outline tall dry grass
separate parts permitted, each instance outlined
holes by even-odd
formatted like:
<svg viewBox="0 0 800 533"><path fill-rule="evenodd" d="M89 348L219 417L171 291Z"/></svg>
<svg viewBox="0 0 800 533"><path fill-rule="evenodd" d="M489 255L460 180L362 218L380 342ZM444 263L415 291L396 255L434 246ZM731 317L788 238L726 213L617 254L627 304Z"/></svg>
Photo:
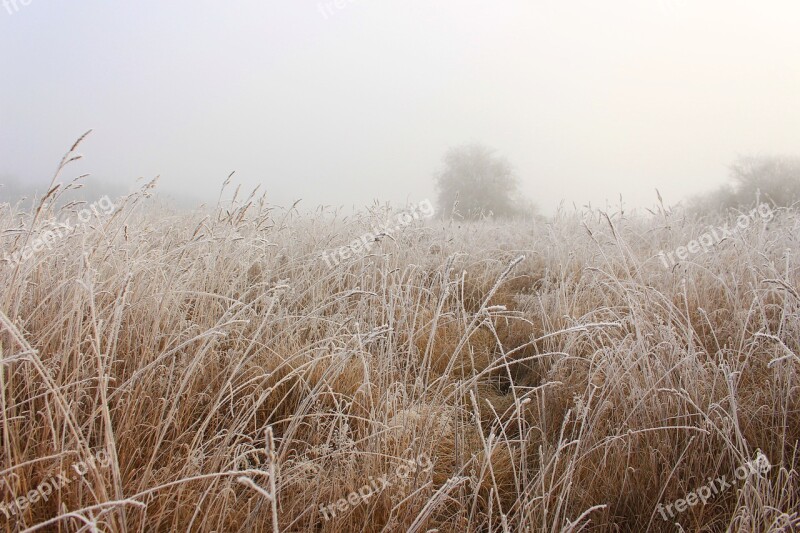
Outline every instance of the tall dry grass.
<svg viewBox="0 0 800 533"><path fill-rule="evenodd" d="M682 245L706 229L703 223L665 211L643 218L588 212L558 216L549 224L494 225L487 223L416 225L381 241L369 253L328 270L319 253L351 241L369 229L370 217L332 220L273 209L254 196L208 212L178 215L150 209L145 193L118 200L116 213L58 241L19 266L0 264L0 322L2 441L0 503L13 501L82 458L104 451L113 460L12 517L0 516L4 531L676 531L742 531L788 530L798 525L800 314L797 212L785 210L671 271L655 255ZM752 475L708 502L665 522L657 509L752 460L760 449L774 466L764 479ZM5 205L0 212L3 251L9 254L79 206L55 207L58 189L32 214ZM434 469L418 472L326 521L321 510L382 475L392 476L404 458L430 456Z"/></svg>

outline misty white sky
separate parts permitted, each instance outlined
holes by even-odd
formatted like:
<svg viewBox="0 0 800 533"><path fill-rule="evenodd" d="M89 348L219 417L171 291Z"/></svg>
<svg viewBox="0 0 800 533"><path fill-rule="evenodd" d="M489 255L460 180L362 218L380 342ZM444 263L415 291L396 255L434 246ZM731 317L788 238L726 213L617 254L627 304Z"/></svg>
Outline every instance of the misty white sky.
<svg viewBox="0 0 800 533"><path fill-rule="evenodd" d="M616 202L620 192L628 205L652 205L657 186L668 203L724 183L728 165L738 154L800 154L800 1L618 0L602 1L556 0L341 0L326 13L316 0L167 1L47 0L7 0L0 16L0 174L31 182L47 182L62 154L79 134L92 127L94 132L81 151L87 159L68 176L88 171L99 178L133 184L136 178L161 175L161 189L196 195L215 194L231 170L247 188L262 182L274 203L362 205L376 198L398 202L434 197L432 178L447 147L477 140L494 147L514 164L526 194L547 213L562 199L579 204Z"/></svg>

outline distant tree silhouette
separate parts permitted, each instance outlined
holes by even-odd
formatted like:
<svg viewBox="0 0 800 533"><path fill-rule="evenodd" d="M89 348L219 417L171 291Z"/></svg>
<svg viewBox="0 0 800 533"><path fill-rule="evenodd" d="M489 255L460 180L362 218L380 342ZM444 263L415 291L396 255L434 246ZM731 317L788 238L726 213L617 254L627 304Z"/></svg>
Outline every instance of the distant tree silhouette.
<svg viewBox="0 0 800 533"><path fill-rule="evenodd" d="M731 172L736 196L743 201L754 201L758 193L762 198L779 206L787 206L800 201L800 158L796 157L751 157L741 158L732 165Z"/></svg>
<svg viewBox="0 0 800 533"><path fill-rule="evenodd" d="M721 209L728 209L751 205L757 201L770 203L779 206L790 206L800 201L800 158L784 156L751 156L739 158L730 167L730 183L709 194L696 199L690 204L690 208L697 212Z"/></svg>
<svg viewBox="0 0 800 533"><path fill-rule="evenodd" d="M438 212L443 216L454 215L469 219L475 219L486 216L494 216L502 218L518 217L527 214L532 215L532 205L520 198L517 179L509 162L504 158L496 155L495 151L481 144L468 144L452 148L447 151L443 159L444 167L436 176Z"/></svg>

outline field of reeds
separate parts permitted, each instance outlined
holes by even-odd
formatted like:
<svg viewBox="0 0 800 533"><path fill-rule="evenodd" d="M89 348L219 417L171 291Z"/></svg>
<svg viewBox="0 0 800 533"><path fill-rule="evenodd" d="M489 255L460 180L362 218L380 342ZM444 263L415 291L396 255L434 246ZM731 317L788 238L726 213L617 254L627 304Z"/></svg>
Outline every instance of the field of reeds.
<svg viewBox="0 0 800 533"><path fill-rule="evenodd" d="M115 210L48 241L24 261L0 261L0 501L1 531L316 531L507 532L536 531L792 531L800 521L800 293L800 218L795 210L775 208L772 220L756 220L745 230L667 269L659 256L736 217L700 219L665 208L644 214L592 211L561 213L549 220L512 223L418 220L331 268L320 254L353 241L388 216L380 209L349 217L272 208L260 197L241 198L217 207L177 214L155 204L146 191L114 200ZM76 217L81 205L58 203L59 188L31 209L0 205L1 258L30 245L57 222ZM711 497L683 505L691 493L724 476ZM761 455L770 463L766 473L736 470Z"/></svg>

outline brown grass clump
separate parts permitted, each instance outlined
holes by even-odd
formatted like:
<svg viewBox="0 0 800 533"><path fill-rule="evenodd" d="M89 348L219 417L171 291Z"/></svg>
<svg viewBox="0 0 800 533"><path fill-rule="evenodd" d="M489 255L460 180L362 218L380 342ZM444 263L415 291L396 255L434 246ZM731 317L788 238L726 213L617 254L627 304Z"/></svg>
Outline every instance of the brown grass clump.
<svg viewBox="0 0 800 533"><path fill-rule="evenodd" d="M550 225L411 226L369 251L329 269L319 254L363 235L366 220L329 221L276 211L254 198L208 213L168 215L149 209L146 192L117 200L116 211L65 236L21 264L0 263L0 408L2 412L0 528L5 531L522 531L675 531L777 531L797 528L800 421L800 266L797 252L797 212L787 210L669 271L656 255L683 245L703 228L669 214L640 219L591 213L561 216ZM58 189L33 213L19 213L6 204L0 212L3 252L10 255L41 233L48 220L66 217L77 207L53 208ZM720 476L728 477L761 451L773 466L765 476L750 475L708 501L664 521L659 510ZM38 485L65 472L76 479L45 497L30 496ZM108 458L75 477L73 465L101 455ZM372 493L346 502L351 493Z"/></svg>

